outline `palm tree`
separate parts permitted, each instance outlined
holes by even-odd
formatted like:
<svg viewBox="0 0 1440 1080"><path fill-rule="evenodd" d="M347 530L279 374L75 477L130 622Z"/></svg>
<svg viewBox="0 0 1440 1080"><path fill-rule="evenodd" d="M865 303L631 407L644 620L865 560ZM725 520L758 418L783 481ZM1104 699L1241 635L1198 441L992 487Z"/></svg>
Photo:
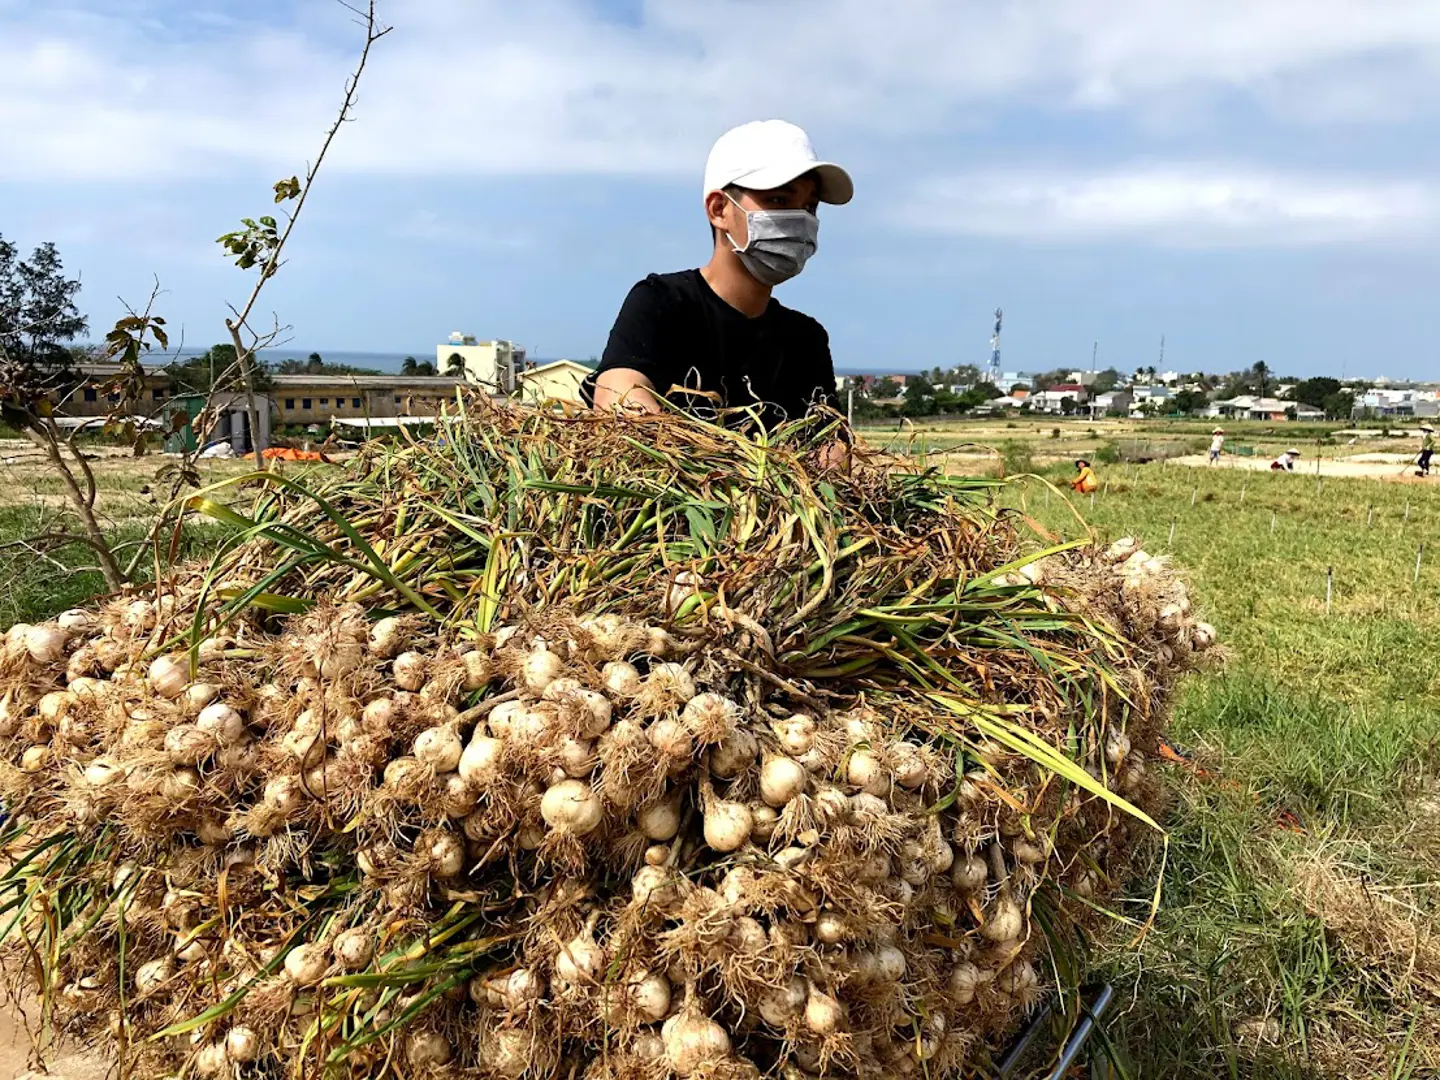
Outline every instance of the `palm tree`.
<svg viewBox="0 0 1440 1080"><path fill-rule="evenodd" d="M1264 361L1257 361L1252 368L1252 372L1257 379L1259 387L1259 397L1263 399L1265 395L1265 385L1269 370Z"/></svg>
<svg viewBox="0 0 1440 1080"><path fill-rule="evenodd" d="M447 360L446 375L458 379L464 378L466 373L464 357L457 352L450 354Z"/></svg>
<svg viewBox="0 0 1440 1080"><path fill-rule="evenodd" d="M402 362L401 369L401 373L408 376L416 374L417 362L413 356L406 356Z"/></svg>

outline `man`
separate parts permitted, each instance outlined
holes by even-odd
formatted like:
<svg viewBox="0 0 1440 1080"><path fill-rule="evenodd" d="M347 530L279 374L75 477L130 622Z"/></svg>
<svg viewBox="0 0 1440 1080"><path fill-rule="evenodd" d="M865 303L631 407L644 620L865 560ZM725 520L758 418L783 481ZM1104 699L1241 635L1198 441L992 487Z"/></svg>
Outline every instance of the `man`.
<svg viewBox="0 0 1440 1080"><path fill-rule="evenodd" d="M1422 444L1417 461L1418 475L1428 477L1430 470L1430 465L1435 443L1433 426L1427 423L1423 423L1419 426L1422 433Z"/></svg>
<svg viewBox="0 0 1440 1080"><path fill-rule="evenodd" d="M818 322L773 300L772 289L800 273L817 246L819 203L846 204L853 196L853 183L844 169L818 158L806 133L791 123L771 119L742 125L722 135L711 151L705 170L703 194L712 247L709 262L697 270L651 275L632 288L617 317L597 372L586 380L581 393L596 408L626 407L659 412L661 396L690 412L712 416L718 408L754 408L765 426L801 416L816 402L839 408L827 333Z"/></svg>
<svg viewBox="0 0 1440 1080"><path fill-rule="evenodd" d="M1075 463L1077 470L1077 476L1071 483L1072 489L1081 494L1087 494L1095 492L1099 488L1099 483L1089 462L1083 459L1079 459Z"/></svg>
<svg viewBox="0 0 1440 1080"><path fill-rule="evenodd" d="M1217 463L1221 455L1225 438L1223 428L1217 427L1212 430L1212 439L1209 450L1209 462L1212 466Z"/></svg>
<svg viewBox="0 0 1440 1080"><path fill-rule="evenodd" d="M1271 463L1270 471L1295 471L1295 461L1302 455L1298 449L1291 448L1287 450Z"/></svg>

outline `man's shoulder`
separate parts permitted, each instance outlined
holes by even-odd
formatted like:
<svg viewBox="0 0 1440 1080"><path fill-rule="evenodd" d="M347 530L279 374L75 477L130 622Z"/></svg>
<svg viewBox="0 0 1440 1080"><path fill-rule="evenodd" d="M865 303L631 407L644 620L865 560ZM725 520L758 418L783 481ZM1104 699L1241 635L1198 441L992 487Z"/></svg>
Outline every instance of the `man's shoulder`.
<svg viewBox="0 0 1440 1080"><path fill-rule="evenodd" d="M786 306L778 301L772 301L770 317L787 330L798 337L813 339L820 342L828 342L828 335L822 324L815 318L797 310Z"/></svg>
<svg viewBox="0 0 1440 1080"><path fill-rule="evenodd" d="M693 302L699 298L699 271L693 269L677 272L649 274L632 288L632 294L638 293L646 295L649 299L662 303L682 303Z"/></svg>

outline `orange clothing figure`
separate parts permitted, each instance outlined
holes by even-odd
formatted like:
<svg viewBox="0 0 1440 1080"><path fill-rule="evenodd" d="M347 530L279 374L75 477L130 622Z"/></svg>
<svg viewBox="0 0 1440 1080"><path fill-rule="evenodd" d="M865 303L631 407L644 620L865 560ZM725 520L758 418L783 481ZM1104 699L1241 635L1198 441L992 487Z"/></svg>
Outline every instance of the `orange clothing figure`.
<svg viewBox="0 0 1440 1080"><path fill-rule="evenodd" d="M1098 490L1099 484L1094 472L1090 465L1087 461L1082 460L1076 462L1078 473L1071 485L1076 492L1083 494L1088 494Z"/></svg>

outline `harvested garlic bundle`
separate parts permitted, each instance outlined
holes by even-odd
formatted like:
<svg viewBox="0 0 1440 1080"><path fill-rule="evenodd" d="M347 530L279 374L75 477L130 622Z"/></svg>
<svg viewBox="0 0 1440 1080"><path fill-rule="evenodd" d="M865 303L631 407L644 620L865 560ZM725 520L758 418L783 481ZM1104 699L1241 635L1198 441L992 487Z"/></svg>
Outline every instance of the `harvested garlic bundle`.
<svg viewBox="0 0 1440 1080"><path fill-rule="evenodd" d="M752 765L759 753L759 744L750 732L741 727L736 729L710 751L710 770L717 777L724 779L732 779L738 776Z"/></svg>

